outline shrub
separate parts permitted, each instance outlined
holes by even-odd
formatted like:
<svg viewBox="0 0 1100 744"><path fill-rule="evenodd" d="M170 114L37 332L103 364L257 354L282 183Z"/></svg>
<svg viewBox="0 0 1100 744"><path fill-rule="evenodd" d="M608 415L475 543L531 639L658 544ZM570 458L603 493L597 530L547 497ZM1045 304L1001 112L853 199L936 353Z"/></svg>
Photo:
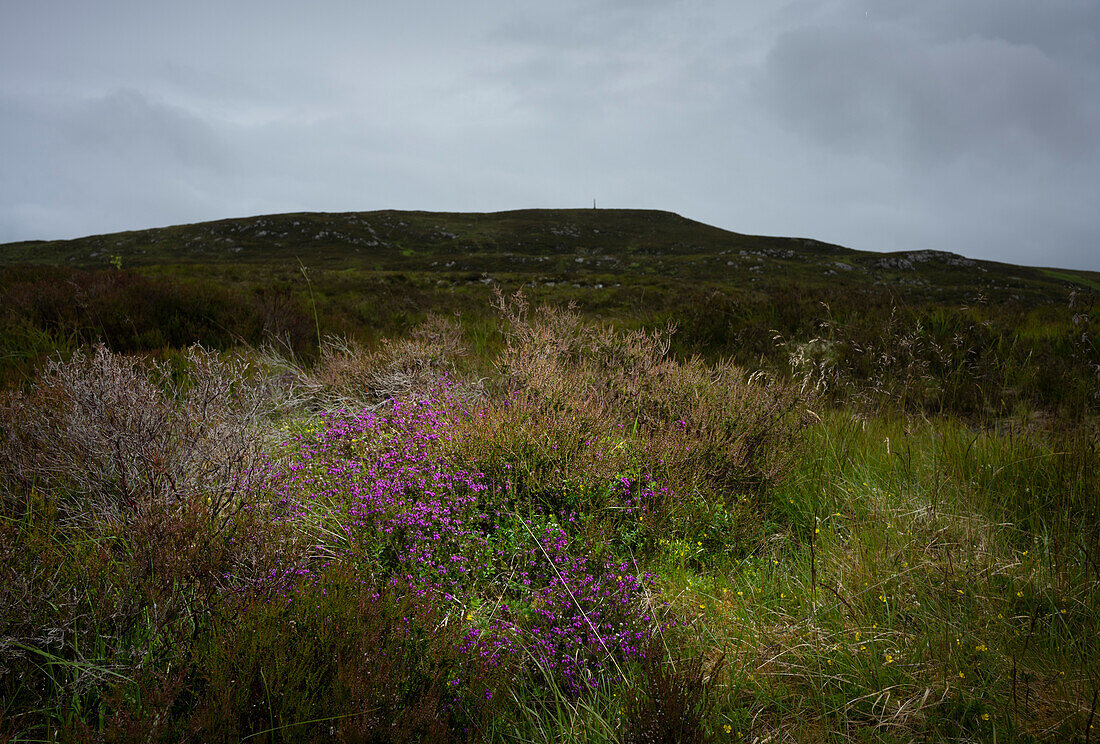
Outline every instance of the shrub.
<svg viewBox="0 0 1100 744"><path fill-rule="evenodd" d="M288 565L270 577L270 592L281 597L300 576L313 576L331 561L354 568L358 575L452 610L475 624L466 640L466 649L489 661L521 648L535 665L549 670L574 692L616 666L617 661L635 656L647 640L652 622L639 601L653 584L631 565L588 556L590 544L571 538L554 517L509 499L509 493L487 488L482 474L450 461L440 444L453 439L455 424L471 417L456 400L395 401L393 408L322 416L320 425L291 439L273 474L279 514L317 546L314 562L304 565ZM486 617L476 609L491 596Z"/></svg>
<svg viewBox="0 0 1100 744"><path fill-rule="evenodd" d="M14 266L7 266L0 278L0 337L6 354L0 360L0 380L31 369L31 363L43 362L49 353L99 342L118 353L158 353L167 348L182 349L197 343L209 348L229 349L240 344L257 344L274 339L296 354L313 353L316 345L313 320L289 286L266 283L251 293L239 286L227 286L208 276L186 279L170 276L148 276L128 270L88 270L59 266Z"/></svg>
<svg viewBox="0 0 1100 744"><path fill-rule="evenodd" d="M319 739L356 742L475 741L504 701L511 672L506 664L491 665L462 651L463 625L446 619L447 610L366 580L346 567L331 566L314 579L298 582L286 598L271 601L248 597L224 607L212 632L204 636L196 651L195 662L203 680L193 723L204 741L237 741L242 734L267 732L269 741L314 741Z"/></svg>
<svg viewBox="0 0 1100 744"><path fill-rule="evenodd" d="M182 505L185 501L201 506L212 521L224 522L243 502L238 496L257 485L263 477L262 441L256 426L272 408L264 385L250 376L250 366L238 360L225 361L197 346L187 351L187 376L181 381L174 380L165 365L116 354L99 345L90 358L78 350L69 360L54 359L27 393L8 393L0 404L0 498L5 512L18 513L22 496L34 489L56 496L65 520L125 523L145 503L153 501Z"/></svg>
<svg viewBox="0 0 1100 744"><path fill-rule="evenodd" d="M106 709L116 731L107 740L126 740L127 730L137 736L159 705L174 706L174 697L190 678L180 677L195 639L211 631L211 619L219 612L225 596L257 586L273 569L298 559L289 553L295 547L286 532L271 524L261 510L242 509L224 526L211 522L204 505L184 506L154 500L141 503L124 524L61 523L54 499L35 490L28 495L21 519L0 521L0 603L5 609L0 626L0 695L29 731L68 721L74 726L67 737L94 740L93 730L82 727Z"/></svg>
<svg viewBox="0 0 1100 744"><path fill-rule="evenodd" d="M379 348L369 349L352 340L329 335L322 343L317 363L310 369L279 356L270 346L263 355L270 371L277 371L295 403L322 410L357 409L366 406L375 407L392 400L425 399L439 392L441 384L449 384L451 395L459 392L452 383L461 378L460 367L468 352L459 324L453 320L431 315L407 337L395 340L384 339ZM484 391L477 381L465 380L461 390L466 397L480 397Z"/></svg>
<svg viewBox="0 0 1100 744"><path fill-rule="evenodd" d="M755 534L753 510L743 507L781 479L795 457L801 431L809 419L805 398L795 387L759 375L750 377L729 363L709 366L697 359L678 361L668 355L670 329L654 332L626 332L584 322L573 310L530 310L522 296L497 299L506 324L497 396L478 410L452 442L456 457L472 462L493 483L554 513L574 511L595 542L609 528L620 547L656 547L657 537L668 531L689 531L713 539L722 523L720 541L733 541ZM640 527L646 535L627 538Z"/></svg>
<svg viewBox="0 0 1100 744"><path fill-rule="evenodd" d="M498 296L498 306L506 323L506 343L499 362L505 388L516 398L533 403L537 410L584 418L610 433L624 423L633 435L652 439L659 460L665 456L678 459L682 474L697 472L697 483L707 481L733 491L760 488L781 477L790 464L799 431L807 422L805 399L792 387L759 374L750 377L732 364L707 365L695 358L680 362L669 356L669 340L675 328L653 331L624 331L585 322L572 310L539 309L533 318L522 295L508 300Z"/></svg>
<svg viewBox="0 0 1100 744"><path fill-rule="evenodd" d="M796 380L817 386L834 400L870 410L886 407L910 413L964 416L973 420L1005 417L1019 406L1036 406L1078 418L1095 410L1100 397L1100 349L1094 341L1098 322L1089 300L1071 297L1067 307L1042 306L1028 312L1016 305L960 307L928 305L894 305L863 314L849 310L849 318L830 316L821 320L817 336L806 341L781 341L779 345Z"/></svg>

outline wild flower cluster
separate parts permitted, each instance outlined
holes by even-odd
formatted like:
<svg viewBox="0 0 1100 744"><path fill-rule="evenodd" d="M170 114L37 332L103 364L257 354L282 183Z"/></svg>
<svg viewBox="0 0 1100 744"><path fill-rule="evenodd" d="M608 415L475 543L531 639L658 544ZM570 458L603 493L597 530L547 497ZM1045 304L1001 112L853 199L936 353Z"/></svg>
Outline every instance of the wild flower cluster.
<svg viewBox="0 0 1100 744"><path fill-rule="evenodd" d="M284 444L284 453L270 468L277 518L307 532L315 547L308 561L271 571L266 584L273 594L290 600L305 584L314 584L325 567L336 562L355 567L363 583L398 590L420 602L445 607L467 627L462 649L492 663L515 663L551 671L557 681L573 691L595 686L623 661L643 655L654 622L643 601L653 593L653 576L639 573L634 563L602 558L579 538L581 517L574 513L555 515L521 498L508 483L499 484L448 456L444 445L452 439L455 423L476 415L451 388L437 396L413 401L396 401L382 410L339 411L321 416L316 424L292 435ZM642 510L644 496L655 491L626 482L613 489L622 494L624 511Z"/></svg>

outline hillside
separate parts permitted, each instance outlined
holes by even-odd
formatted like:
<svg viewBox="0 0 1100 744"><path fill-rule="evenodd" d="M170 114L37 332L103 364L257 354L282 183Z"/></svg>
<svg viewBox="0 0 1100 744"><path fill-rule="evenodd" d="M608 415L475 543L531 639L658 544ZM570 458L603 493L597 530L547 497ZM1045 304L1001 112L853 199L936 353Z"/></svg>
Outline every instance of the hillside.
<svg viewBox="0 0 1100 744"><path fill-rule="evenodd" d="M491 303L494 291L522 291L534 304L575 305L584 316L628 328L677 327L671 346L677 356L728 359L748 368L813 379L838 400L862 399L925 412L951 411L969 416L1000 416L1019 407L1062 408L1086 414L1100 405L1100 314L1092 311L1100 274L1009 265L930 250L887 254L857 251L808 239L752 236L729 232L662 211L585 209L462 214L419 212L310 213L260 216L56 241L0 245L0 384L22 378L51 354L103 340L114 351L166 353L197 342L219 349L272 344L307 361L316 358L325 336L348 338L371 346L384 337L405 335L431 314L460 315L474 356L487 366L502 342Z"/></svg>
<svg viewBox="0 0 1100 744"><path fill-rule="evenodd" d="M525 210L479 214L385 211L350 213L298 213L231 219L58 241L33 241L0 245L0 261L7 263L47 263L86 268L108 266L117 256L126 267L170 264L237 265L294 265L298 259L317 269L383 272L426 272L448 282L497 280L554 286L561 282L595 290L635 277L660 277L741 287L776 281L890 287L900 292L935 297L971 292L1031 298L1046 296L1053 289L1069 286L1100 287L1100 273L1055 271L968 259L956 254L931 250L883 254L849 249L810 239L752 236L722 230L668 212L644 210L572 210Z"/></svg>
<svg viewBox="0 0 1100 744"><path fill-rule="evenodd" d="M636 744L640 742L1085 742L1100 728L1100 323L1094 274L981 262L946 253L870 254L808 240L737 235L662 212L590 210L458 215L389 212L261 217L0 248L0 742L204 741L279 744L338 741Z"/></svg>

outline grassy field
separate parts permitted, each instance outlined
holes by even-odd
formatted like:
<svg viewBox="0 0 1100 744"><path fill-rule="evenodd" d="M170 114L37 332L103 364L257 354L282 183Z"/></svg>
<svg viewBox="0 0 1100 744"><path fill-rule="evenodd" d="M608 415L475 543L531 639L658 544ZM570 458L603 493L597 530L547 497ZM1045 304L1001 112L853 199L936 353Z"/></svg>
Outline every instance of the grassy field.
<svg viewBox="0 0 1100 744"><path fill-rule="evenodd" d="M795 242L734 235L659 213L600 213L559 214L529 213L477 216L382 213L341 217L346 235L396 246L379 268L356 268L342 252L238 261L200 253L181 263L178 244L158 255L148 246L243 225L280 234L307 221L314 236L336 219L296 215L190 226L12 250L2 279L7 386L0 396L0 741L255 741L743 742L1100 741L1100 460L1097 322L1085 276L988 265L1021 285L983 294L981 271L941 256L880 269L927 279L928 285L876 285L876 256L813 243L788 259L791 268L722 279L695 266L727 243L794 251ZM533 256L594 229L619 246L640 265L585 285L564 271L545 281L495 268L449 283L426 236L496 255L527 234ZM869 267L834 285L814 260ZM122 268L68 261L111 245Z"/></svg>

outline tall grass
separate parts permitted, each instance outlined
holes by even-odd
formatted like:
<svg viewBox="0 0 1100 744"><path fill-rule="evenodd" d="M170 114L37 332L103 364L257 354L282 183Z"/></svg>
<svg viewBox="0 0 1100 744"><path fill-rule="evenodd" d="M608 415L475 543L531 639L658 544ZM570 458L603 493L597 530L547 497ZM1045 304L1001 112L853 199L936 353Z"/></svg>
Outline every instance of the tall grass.
<svg viewBox="0 0 1100 744"><path fill-rule="evenodd" d="M53 362L22 392L9 391L0 406L0 608L0 736L12 741L955 741L1092 741L1100 680L1100 514L1095 430L1079 419L1071 426L977 428L956 419L830 407L811 389L721 363L672 357L672 331L621 331L568 310L531 309L521 297L497 297L500 339L495 368L469 358L461 326L436 318L412 336L370 349L331 339L310 368L268 355L249 362L194 349L177 369L100 350Z"/></svg>
<svg viewBox="0 0 1100 744"><path fill-rule="evenodd" d="M1094 479L1079 476L1095 469L1097 452L1086 437L1040 441L1013 434L978 434L946 421L916 423L899 419L862 420L836 412L811 431L811 445L788 481L776 491L769 511L778 528L769 547L722 577L693 574L684 580L685 596L714 603L719 611L703 613L699 626L728 657L730 699L749 702L753 735L904 740L919 738L1001 740L1083 740L1097 684L1100 584L1096 571L1097 491ZM1078 475L1059 479L1072 466L1079 467Z"/></svg>

